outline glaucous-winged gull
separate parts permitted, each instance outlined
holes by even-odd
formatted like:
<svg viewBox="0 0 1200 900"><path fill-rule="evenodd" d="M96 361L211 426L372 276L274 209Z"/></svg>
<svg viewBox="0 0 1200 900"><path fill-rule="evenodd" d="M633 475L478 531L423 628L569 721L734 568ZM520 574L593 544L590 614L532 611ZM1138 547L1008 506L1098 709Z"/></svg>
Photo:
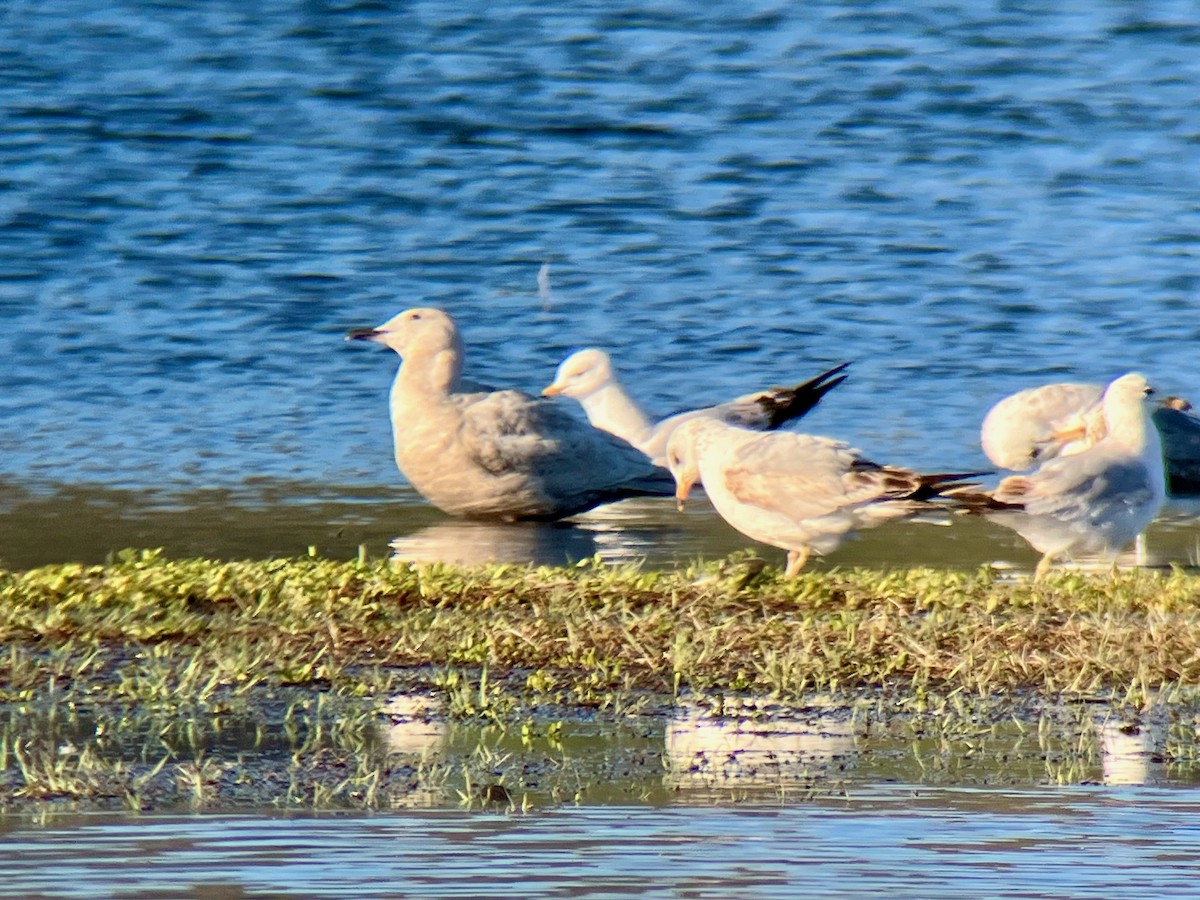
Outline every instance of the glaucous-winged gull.
<svg viewBox="0 0 1200 900"><path fill-rule="evenodd" d="M480 518L553 520L581 512L598 505L637 495L670 495L671 478L632 446L571 416L553 403L514 390L482 391L462 380L463 347L455 322L445 311L432 308L407 309L378 327L353 330L346 339L381 342L403 358L389 396L396 465L415 489L434 505L452 515Z"/></svg>
<svg viewBox="0 0 1200 900"><path fill-rule="evenodd" d="M694 483L701 483L714 507L728 524L751 539L787 550L786 576L798 574L812 552L824 555L835 550L854 531L935 509L933 499L943 492L969 486L962 480L983 473L964 473L923 475L906 469L875 464L846 443L824 437L782 432L760 433L707 418L695 418L675 428L667 444L668 467L675 478L681 507Z"/></svg>
<svg viewBox="0 0 1200 900"><path fill-rule="evenodd" d="M992 492L956 492L956 500L1017 532L1043 555L1035 571L1035 580L1043 577L1056 558L1077 554L1100 554L1111 557L1136 538L1154 520L1165 500L1164 464L1159 433L1146 407L1145 398L1152 392L1143 376L1132 372L1113 381L1104 389L1098 406L1087 414L1085 434L1069 452L1048 460L1030 474L1005 477Z"/></svg>
<svg viewBox="0 0 1200 900"><path fill-rule="evenodd" d="M825 394L845 380L843 372L850 364L843 363L793 388L777 387L739 397L718 405L677 413L657 422L652 421L625 390L616 376L609 355L598 348L586 348L570 355L559 364L554 381L541 392L545 396L566 396L579 401L592 425L616 435L641 450L659 465L665 465L666 445L672 431L684 422L700 416L755 430L772 430L804 415L817 405Z"/></svg>

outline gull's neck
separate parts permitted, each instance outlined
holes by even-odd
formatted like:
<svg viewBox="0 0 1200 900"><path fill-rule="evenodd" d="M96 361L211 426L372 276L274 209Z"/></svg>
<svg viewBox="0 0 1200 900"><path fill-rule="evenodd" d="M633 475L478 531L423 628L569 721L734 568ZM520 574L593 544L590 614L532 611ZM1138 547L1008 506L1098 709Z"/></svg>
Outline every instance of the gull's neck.
<svg viewBox="0 0 1200 900"><path fill-rule="evenodd" d="M393 398L406 396L433 399L445 398L457 389L462 373L461 354L457 348L451 347L431 353L419 352L413 353L403 359L393 385Z"/></svg>
<svg viewBox="0 0 1200 900"><path fill-rule="evenodd" d="M737 507L738 502L726 482L726 471L738 452L746 443L765 437L762 433L749 431L724 424L716 420L699 419L699 425L693 425L693 452L696 463L699 479L712 503L724 514Z"/></svg>
<svg viewBox="0 0 1200 900"><path fill-rule="evenodd" d="M1103 406L1105 423L1107 427L1107 439L1116 442L1124 449L1132 454L1161 456L1161 441L1158 431L1146 409L1144 402L1140 399L1106 397Z"/></svg>
<svg viewBox="0 0 1200 900"><path fill-rule="evenodd" d="M645 414L616 381L609 381L577 399L592 425L617 436L635 445L646 437L653 426Z"/></svg>

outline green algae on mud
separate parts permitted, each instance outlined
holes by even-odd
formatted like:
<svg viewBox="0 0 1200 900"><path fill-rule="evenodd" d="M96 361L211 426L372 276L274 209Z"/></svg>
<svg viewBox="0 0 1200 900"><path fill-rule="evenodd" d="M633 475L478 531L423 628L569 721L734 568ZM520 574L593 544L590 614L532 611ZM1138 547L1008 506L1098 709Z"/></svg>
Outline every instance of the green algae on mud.
<svg viewBox="0 0 1200 900"><path fill-rule="evenodd" d="M843 751L800 756L788 772L779 771L780 748L871 734L872 753L889 733L921 767L920 780L942 769L959 773L987 742L1001 740L1005 759L1022 759L1037 780L1094 779L1099 730L1154 726L1163 735L1151 752L1187 774L1196 766L1200 710L1200 579L1183 573L1057 574L1041 585L1003 579L994 571L834 571L785 580L749 554L675 574L587 564L568 569L503 566L471 568L307 558L234 563L167 559L154 552L126 552L106 566L64 565L0 576L0 811L50 805L201 808L395 806L455 796L466 805L564 802L607 789L626 799L661 796L664 770L674 785L725 785L729 754L696 742L696 735L724 730L764 737L783 726L788 739L771 750L771 791L802 795L839 790ZM569 748L592 737L627 736L588 763L575 763ZM813 721L796 733L797 715Z"/></svg>
<svg viewBox="0 0 1200 900"><path fill-rule="evenodd" d="M136 694L159 691L178 697L258 683L341 685L345 670L386 667L487 665L495 675L537 672L546 686L587 683L603 689L739 689L786 699L814 690L899 692L964 690L980 696L1019 689L1049 694L1111 692L1134 699L1141 692L1200 686L1200 577L1174 572L1058 573L1041 584L1003 578L991 568L965 573L921 569L886 572L858 570L805 574L787 581L752 557L740 556L707 567L672 573L584 564L570 569L502 565L472 568L308 558L232 563L166 559L154 552L126 552L106 566L63 565L0 574L0 638L8 649L0 665L0 699L15 699L56 679L61 686L99 669L114 674L114 656L137 656L120 670L138 672L137 683L113 688Z"/></svg>

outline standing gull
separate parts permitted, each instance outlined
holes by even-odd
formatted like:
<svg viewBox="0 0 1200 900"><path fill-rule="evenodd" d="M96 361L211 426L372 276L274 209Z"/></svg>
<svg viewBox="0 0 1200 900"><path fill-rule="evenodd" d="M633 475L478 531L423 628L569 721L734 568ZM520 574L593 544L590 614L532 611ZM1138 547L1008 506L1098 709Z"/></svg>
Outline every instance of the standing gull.
<svg viewBox="0 0 1200 900"><path fill-rule="evenodd" d="M1057 557L1079 554L1101 554L1112 557L1135 538L1153 521L1165 500L1165 480L1160 436L1143 402L1152 391L1143 376L1133 372L1115 380L1104 390L1099 405L1087 420L1089 436L1069 453L1048 460L1030 474L1007 477L991 492L959 493L956 498L1004 526L1012 528L1043 555L1036 568L1035 580L1042 578Z"/></svg>
<svg viewBox="0 0 1200 900"><path fill-rule="evenodd" d="M450 514L478 518L553 520L634 495L670 495L671 480L633 447L577 419L550 403L514 390L483 391L461 379L463 349L455 323L446 312L426 307L403 311L379 327L353 330L346 339L376 341L396 351L403 359L389 395L396 465L414 488L433 505Z"/></svg>
<svg viewBox="0 0 1200 900"><path fill-rule="evenodd" d="M1104 385L1087 383L1053 383L1020 391L999 401L986 415L981 430L981 442L985 453L996 466L1023 472L1040 463L1059 456L1071 455L1085 449L1102 437L1105 424L1100 401L1105 389ZM1200 421L1192 411L1191 403L1181 398L1170 395L1153 411L1152 418L1160 436L1164 458L1168 492L1171 496L1190 497L1200 495Z"/></svg>
<svg viewBox="0 0 1200 900"><path fill-rule="evenodd" d="M825 394L845 380L844 371L850 363L843 363L793 388L774 388L742 396L718 405L678 413L654 423L628 394L616 376L609 355L597 348L587 348L571 354L559 364L554 381L541 392L545 396L567 396L579 401L592 425L616 435L641 450L659 465L665 465L666 445L672 431L684 422L701 417L756 430L774 430L789 421L803 416L818 404Z"/></svg>
<svg viewBox="0 0 1200 900"><path fill-rule="evenodd" d="M798 574L813 551L822 555L833 552L853 531L916 515L935 507L931 500L945 491L966 487L962 480L974 474L921 475L906 469L875 464L844 442L807 434L754 432L709 418L694 418L675 429L667 444L668 467L675 478L680 507L694 484L700 481L717 512L734 528L751 539L787 550L786 577Z"/></svg>

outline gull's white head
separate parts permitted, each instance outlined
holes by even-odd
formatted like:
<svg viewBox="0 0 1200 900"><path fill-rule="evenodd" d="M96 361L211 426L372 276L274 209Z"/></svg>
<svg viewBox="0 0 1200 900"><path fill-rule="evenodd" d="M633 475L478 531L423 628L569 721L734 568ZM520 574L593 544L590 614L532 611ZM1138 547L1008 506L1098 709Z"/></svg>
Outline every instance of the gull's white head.
<svg viewBox="0 0 1200 900"><path fill-rule="evenodd" d="M367 340L383 344L396 352L403 358L419 355L432 355L448 350L461 351L459 335L453 319L444 311L434 308L414 308L403 311L378 327L357 329L348 333L346 340Z"/></svg>
<svg viewBox="0 0 1200 900"><path fill-rule="evenodd" d="M1154 390L1149 384L1144 376L1137 372L1127 374L1116 379L1107 386L1104 393L1104 401L1106 405L1111 402L1130 404L1142 401L1154 394Z"/></svg>
<svg viewBox="0 0 1200 900"><path fill-rule="evenodd" d="M561 395L579 400L611 383L613 376L611 361L607 353L595 348L586 348L573 353L562 361L557 369L554 381L542 390L542 395L549 397Z"/></svg>
<svg viewBox="0 0 1200 900"><path fill-rule="evenodd" d="M700 481L698 447L701 432L710 422L703 419L694 419L682 423L672 431L666 447L666 464L676 483L677 507L682 510L691 488Z"/></svg>
<svg viewBox="0 0 1200 900"><path fill-rule="evenodd" d="M445 312L435 308L414 308L403 311L376 328L356 329L347 335L347 340L367 340L384 344L402 357L402 363L395 382L398 389L402 384L421 391L439 393L453 390L461 374L462 366L462 345L454 320Z"/></svg>

